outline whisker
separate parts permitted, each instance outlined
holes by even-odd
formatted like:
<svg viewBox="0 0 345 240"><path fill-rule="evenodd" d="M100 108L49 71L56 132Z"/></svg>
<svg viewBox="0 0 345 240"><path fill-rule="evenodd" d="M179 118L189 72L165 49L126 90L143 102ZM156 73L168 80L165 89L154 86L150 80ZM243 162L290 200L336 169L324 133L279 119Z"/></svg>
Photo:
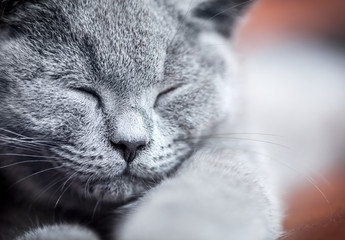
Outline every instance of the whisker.
<svg viewBox="0 0 345 240"><path fill-rule="evenodd" d="M93 210L92 216L91 220L92 218L92 222L93 221L98 207L101 201L101 198L97 198L99 199L97 200Z"/></svg>
<svg viewBox="0 0 345 240"><path fill-rule="evenodd" d="M54 167L42 170L38 172L31 174L30 175L23 178L12 184L9 188L10 189L17 184L26 180L27 180L27 179L40 174L43 173L53 170L59 169L64 167L62 166L57 166L59 167Z"/></svg>
<svg viewBox="0 0 345 240"><path fill-rule="evenodd" d="M41 190L40 193L36 195L36 196L33 200L33 201L29 207L29 209L31 209L36 201L38 201L38 200L41 196L52 188L59 183L63 181L63 179L57 179L59 180L55 181L49 185L45 186L47 187L42 188L42 192ZM58 174L54 174L52 178L53 178Z"/></svg>
<svg viewBox="0 0 345 240"><path fill-rule="evenodd" d="M313 178L313 177L304 174L300 171L291 165L283 161L277 159L280 159L278 158L274 158L266 153L262 153L257 151L251 150L247 148L241 148L237 146L236 145L235 151L236 149L241 150L250 153L258 154L259 155L267 158L271 161L275 163L277 162L282 165L286 167L294 172L299 174L299 175L310 183L321 195L328 205L330 202L324 193L319 186L318 186ZM311 168L308 169L310 170L317 174L317 175L321 180L325 180L328 182L324 176L319 173L315 171Z"/></svg>
<svg viewBox="0 0 345 240"><path fill-rule="evenodd" d="M284 136L276 134L264 133L254 133L242 132L239 132L235 133L229 133L213 135L208 135L216 139L220 139L215 137L219 136L236 135L250 135L267 136L277 138L284 138ZM321 174L313 169L308 167L308 168L312 173L316 175L327 185L329 185L329 183L325 177ZM291 151L292 149L293 148L286 146L285 147L290 149ZM279 145L284 146L284 145L276 143L273 143ZM264 141L262 142L269 143L271 142ZM256 140L255 138L255 141L263 141L261 140ZM202 136L206 138L209 136ZM222 137L221 139L223 139ZM247 140L246 138L245 140ZM242 138L241 139L242 141Z"/></svg>
<svg viewBox="0 0 345 240"><path fill-rule="evenodd" d="M223 10L218 12L218 13L207 19L206 20L206 21L210 21L212 20L218 16L228 11L230 11L236 9L238 7L242 6L246 4L248 4L254 1L255 0L247 0L247 1L240 3L224 9Z"/></svg>
<svg viewBox="0 0 345 240"><path fill-rule="evenodd" d="M0 135L0 140L6 142L10 143L14 143L19 144L19 143L24 144L28 146L40 148L43 148L52 147L52 144L46 144L42 143L38 140L26 139L14 138L2 135Z"/></svg>
<svg viewBox="0 0 345 240"><path fill-rule="evenodd" d="M264 133L256 132L252 133L248 132L232 132L232 133L216 134L217 135L223 136L230 135L252 135L267 136L275 137L284 138L284 137L285 136L276 134Z"/></svg>
<svg viewBox="0 0 345 240"><path fill-rule="evenodd" d="M91 175L90 175L87 180L85 184L84 193L85 193L85 197L87 197L87 192L89 197L90 197L90 194L87 190L89 187L90 182L93 176Z"/></svg>
<svg viewBox="0 0 345 240"><path fill-rule="evenodd" d="M4 139L13 140L17 141L30 143L44 145L49 145L45 143L47 143L47 141L36 139L25 137L12 137L4 134L0 134L0 137Z"/></svg>
<svg viewBox="0 0 345 240"><path fill-rule="evenodd" d="M57 200L55 204L54 209L56 209L61 199L65 192L69 189L73 182L72 180L67 187L63 191Z"/></svg>
<svg viewBox="0 0 345 240"><path fill-rule="evenodd" d="M184 23L185 22L181 21L178 26L173 36L171 41L169 42L173 43L181 29L182 29ZM184 14L184 18L188 17L187 16L190 12L192 8L192 5L194 1L192 0L190 0L186 13Z"/></svg>
<svg viewBox="0 0 345 240"><path fill-rule="evenodd" d="M306 175L302 173L291 165L276 158L275 157L274 162L278 162L293 171L299 174L306 180L314 187L318 190L328 205L330 202L324 193L317 184L316 184L314 179L310 176ZM318 174L316 175L323 181L324 181L328 182L324 176L319 173L316 172L311 169L309 169ZM267 157L271 160L273 160L274 159L270 157L265 154L253 151L249 151L257 154L261 154L263 156Z"/></svg>
<svg viewBox="0 0 345 240"><path fill-rule="evenodd" d="M286 149L291 151L294 150L290 147L279 143L271 142L269 141L256 139L244 138L229 137L223 136L203 136L199 137L191 137L187 138L175 139L175 141L183 141L199 139L206 140L214 140L219 139L232 140L249 141L254 142L263 143L275 146Z"/></svg>
<svg viewBox="0 0 345 240"><path fill-rule="evenodd" d="M37 142L42 144L45 143L51 143L51 141L44 140L38 139L34 139L30 137L20 134L16 132L11 131L7 129L3 128L0 127L0 131L3 131L17 136L21 138L16 138L19 139L24 140L28 140L32 142ZM0 134L2 136L4 136L9 137L9 136L2 134Z"/></svg>
<svg viewBox="0 0 345 240"><path fill-rule="evenodd" d="M17 136L27 138L29 137L20 134L7 129L0 127L0 131L3 131Z"/></svg>
<svg viewBox="0 0 345 240"><path fill-rule="evenodd" d="M274 137L281 138L285 138L285 136L277 134L268 133L254 132L231 132L229 133L223 133L213 134L203 135L200 137L217 136L224 136L241 135L252 135L263 136Z"/></svg>
<svg viewBox="0 0 345 240"><path fill-rule="evenodd" d="M61 188L63 190L68 181L72 179L77 173L78 175L78 172L74 172L76 173L71 174L68 179L64 182Z"/></svg>
<svg viewBox="0 0 345 240"><path fill-rule="evenodd" d="M182 51L186 54L192 54L200 52L201 47L202 48L209 47L226 46L229 44L221 43L217 43L215 44L208 44L198 45L198 47L196 48L191 48L185 49Z"/></svg>
<svg viewBox="0 0 345 240"><path fill-rule="evenodd" d="M55 161L51 160L28 160L26 161L22 161L10 164L4 166L0 166L0 169L2 169L18 165L22 164L33 163L39 163L46 162L44 163L48 162L50 163L54 162L55 164Z"/></svg>
<svg viewBox="0 0 345 240"><path fill-rule="evenodd" d="M42 158L55 159L59 159L59 158L51 156L47 156L33 155L27 154L11 153L3 153L1 154L0 155L1 156L10 156L25 157L29 157Z"/></svg>
<svg viewBox="0 0 345 240"><path fill-rule="evenodd" d="M18 145L19 143L11 141L3 141L3 139L0 139L0 141L6 142L0 145L10 146L17 149L31 151L41 151L45 149L42 148L35 147L29 146L24 144L24 146L21 142L21 145Z"/></svg>

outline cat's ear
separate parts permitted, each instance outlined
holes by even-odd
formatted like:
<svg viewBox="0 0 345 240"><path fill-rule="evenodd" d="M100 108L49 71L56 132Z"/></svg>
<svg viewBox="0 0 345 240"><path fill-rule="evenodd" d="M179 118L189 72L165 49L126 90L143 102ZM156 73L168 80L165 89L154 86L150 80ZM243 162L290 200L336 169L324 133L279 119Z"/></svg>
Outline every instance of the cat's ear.
<svg viewBox="0 0 345 240"><path fill-rule="evenodd" d="M50 4L51 3L47 0L0 0L0 24L10 23L12 21L17 22L21 22L21 20L27 20L26 17L31 17L39 15L40 11L39 10L44 8Z"/></svg>
<svg viewBox="0 0 345 240"><path fill-rule="evenodd" d="M218 32L225 36L230 36L232 27L237 18L241 15L241 13L253 0L202 0L198 5L194 7L192 14L196 17L209 22L213 24Z"/></svg>
<svg viewBox="0 0 345 240"><path fill-rule="evenodd" d="M30 2L34 2L35 1L21 0L0 0L0 21L2 21L8 17L9 16L19 7L23 4Z"/></svg>
<svg viewBox="0 0 345 240"><path fill-rule="evenodd" d="M47 0L0 0L0 38L14 36L28 29L33 25L38 22L36 18L40 17L42 19L46 18L45 11L40 11L45 9Z"/></svg>

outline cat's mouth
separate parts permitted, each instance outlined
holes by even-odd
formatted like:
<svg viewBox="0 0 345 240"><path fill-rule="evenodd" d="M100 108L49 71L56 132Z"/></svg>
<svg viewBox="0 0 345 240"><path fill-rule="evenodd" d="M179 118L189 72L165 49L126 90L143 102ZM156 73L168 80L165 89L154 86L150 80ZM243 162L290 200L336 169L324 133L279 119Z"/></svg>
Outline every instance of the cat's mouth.
<svg viewBox="0 0 345 240"><path fill-rule="evenodd" d="M129 164L122 172L112 176L99 176L94 175L86 178L84 176L82 181L76 184L73 189L78 192L85 195L85 188L88 195L93 198L100 199L105 202L110 202L122 205L125 205L133 199L140 197L146 192L160 183L163 179L167 178L176 173L183 161L176 165L169 171L164 173L152 175L142 176L137 173L135 168L132 168Z"/></svg>
<svg viewBox="0 0 345 240"><path fill-rule="evenodd" d="M88 164L82 161L82 164L76 163L70 160L69 156L63 155L59 152L61 157L67 160L59 162L64 166L56 170L65 177L68 187L71 183L71 191L77 193L79 196L104 201L115 203L120 202L125 202L129 199L135 198L142 195L145 192L158 184L164 179L174 175L184 161L190 157L192 151L181 151L181 150L170 159L169 156L161 161L154 164L146 159L143 158L130 163L120 162L120 164L106 167L105 165Z"/></svg>
<svg viewBox="0 0 345 240"><path fill-rule="evenodd" d="M122 174L117 177L113 178L100 178L88 183L88 191L90 195L98 199L102 199L103 201L107 201L119 203L125 203L141 196L149 189L157 185L162 179L153 179L137 177L128 170L123 172Z"/></svg>

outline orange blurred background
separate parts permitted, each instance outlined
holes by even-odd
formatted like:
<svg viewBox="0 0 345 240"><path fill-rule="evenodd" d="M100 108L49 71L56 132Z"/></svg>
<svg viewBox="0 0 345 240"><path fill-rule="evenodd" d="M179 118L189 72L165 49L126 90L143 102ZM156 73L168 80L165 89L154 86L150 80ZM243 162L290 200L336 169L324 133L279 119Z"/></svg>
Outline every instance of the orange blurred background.
<svg viewBox="0 0 345 240"><path fill-rule="evenodd" d="M252 5L247 12L243 20L241 20L236 35L237 41L241 47L256 47L258 43L265 41L276 41L276 38L297 37L308 37L323 38L327 39L335 37L345 39L345 0L254 0Z"/></svg>
<svg viewBox="0 0 345 240"><path fill-rule="evenodd" d="M288 38L308 38L331 39L336 38L344 41L345 31L345 0L256 0L246 13L244 18L240 20L235 36L237 47L239 50L258 48L263 44L267 45L273 41L277 41ZM322 182L316 183L328 200L323 197L319 190L310 184L304 185L289 196L286 200L287 209L286 216L284 220L284 228L285 234L281 239L302 239L325 240L323 239L341 240L345 239L345 163L344 166L339 167L335 170L324 174L329 184Z"/></svg>

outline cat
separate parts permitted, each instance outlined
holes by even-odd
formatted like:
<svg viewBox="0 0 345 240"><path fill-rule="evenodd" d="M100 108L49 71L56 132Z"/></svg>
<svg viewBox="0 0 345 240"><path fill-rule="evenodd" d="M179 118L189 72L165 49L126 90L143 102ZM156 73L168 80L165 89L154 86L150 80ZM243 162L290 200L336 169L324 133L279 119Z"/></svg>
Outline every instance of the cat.
<svg viewBox="0 0 345 240"><path fill-rule="evenodd" d="M265 91L257 95L244 93L240 82L255 82L260 86L273 86L276 94L284 95L286 85L263 84L263 80L280 79L281 70L267 77L264 72L287 64L281 63L273 64L267 53L255 55L244 61L232 49L230 24L235 21L238 7L247 5L247 1L207 0L203 1L151 0L134 1L116 0L90 1L29 0L25 1L1 1L0 90L2 105L0 109L1 159L1 198L0 239L31 240L41 239L50 240L64 239L72 240L121 239L125 240L166 239L275 239L280 236L283 210L280 199L280 186L276 177L280 172L263 153L282 153L265 140L277 137L252 133L249 140L240 133L271 132L277 128L300 135L310 136L305 129L313 115L304 122L300 114L295 123L287 122L282 100L271 101ZM238 73L248 73L248 67L259 66L259 70L251 70L252 76L245 78ZM293 110L301 112L311 105L302 104ZM273 53L273 61L282 53L278 51ZM246 123L245 119L249 119L255 123ZM305 158L300 156L295 161Z"/></svg>
<svg viewBox="0 0 345 240"><path fill-rule="evenodd" d="M185 162L189 162L196 149L202 148L204 137L212 133L215 127L224 120L234 104L235 88L230 85L232 77L232 61L228 53L229 25L234 19L236 6L240 6L243 1L181 1L159 0L132 1L118 0L93 1L89 0L71 1L41 0L19 1L5 0L0 2L1 15L0 22L1 33L0 40L0 96L2 103L0 110L1 152L1 202L0 233L1 239L83 239L110 238L114 228L110 222L119 222L123 211L145 193L165 179L176 174Z"/></svg>

